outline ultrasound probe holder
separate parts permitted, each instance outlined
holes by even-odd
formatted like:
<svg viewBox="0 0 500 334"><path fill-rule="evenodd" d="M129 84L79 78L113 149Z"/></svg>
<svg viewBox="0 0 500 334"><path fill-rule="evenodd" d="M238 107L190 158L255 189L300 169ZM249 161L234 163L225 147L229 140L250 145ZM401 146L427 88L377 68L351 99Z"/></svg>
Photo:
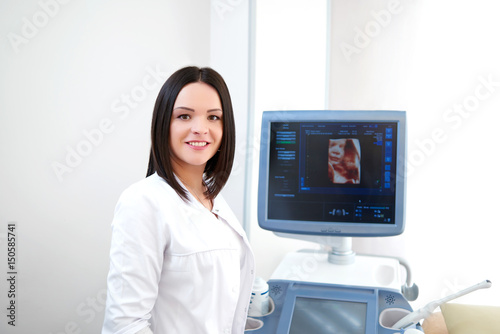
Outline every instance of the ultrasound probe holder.
<svg viewBox="0 0 500 334"><path fill-rule="evenodd" d="M302 281L330 284L336 284L358 286L365 286L389 288L396 290L400 290L401 286L400 264L396 259L386 258L381 258L357 255L354 262L349 264L335 264L328 261L329 254L325 252L315 251L304 251L302 252L290 253L285 256L272 275L271 279Z"/></svg>
<svg viewBox="0 0 500 334"><path fill-rule="evenodd" d="M388 288L400 290L401 286L400 263L396 258L356 255L352 250L352 237L324 237L286 234L282 233L275 233L279 236L315 242L319 242L330 249L329 251L306 250L287 254L275 270L271 278L313 282L320 283L362 286L371 286Z"/></svg>

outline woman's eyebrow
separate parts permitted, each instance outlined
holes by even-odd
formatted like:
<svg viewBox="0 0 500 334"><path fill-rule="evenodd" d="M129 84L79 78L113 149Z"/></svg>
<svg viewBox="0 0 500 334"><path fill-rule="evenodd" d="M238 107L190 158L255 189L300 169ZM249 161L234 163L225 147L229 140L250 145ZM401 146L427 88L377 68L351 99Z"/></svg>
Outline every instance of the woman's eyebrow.
<svg viewBox="0 0 500 334"><path fill-rule="evenodd" d="M194 109L182 106L180 106L173 109L174 110L181 109L194 112L196 111Z"/></svg>
<svg viewBox="0 0 500 334"><path fill-rule="evenodd" d="M180 109L189 111L194 112L195 112L195 110L191 108L183 106L180 106L173 109L174 110ZM208 108L207 113L216 112L222 112L222 109L220 108L212 108L214 109L209 109Z"/></svg>

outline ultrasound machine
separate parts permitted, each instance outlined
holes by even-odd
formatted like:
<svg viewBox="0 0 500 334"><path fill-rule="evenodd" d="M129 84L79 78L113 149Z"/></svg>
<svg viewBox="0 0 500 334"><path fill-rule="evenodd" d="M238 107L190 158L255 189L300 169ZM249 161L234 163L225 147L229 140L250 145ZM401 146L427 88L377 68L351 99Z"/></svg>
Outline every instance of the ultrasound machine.
<svg viewBox="0 0 500 334"><path fill-rule="evenodd" d="M258 220L261 228L272 231L280 236L310 241L322 245L321 250L305 250L287 254L275 270L268 282L271 306L268 313L251 319L257 324L245 333L383 334L424 333L418 324L402 329L391 328L396 322L413 311L408 302L416 299L418 292L416 286L411 284L409 267L403 259L356 254L352 250L352 237L378 237L400 235L404 230L405 216L406 113L402 111L373 111L303 110L299 111L267 111L263 113L260 158L258 202ZM400 266L406 267L406 283L402 284Z"/></svg>

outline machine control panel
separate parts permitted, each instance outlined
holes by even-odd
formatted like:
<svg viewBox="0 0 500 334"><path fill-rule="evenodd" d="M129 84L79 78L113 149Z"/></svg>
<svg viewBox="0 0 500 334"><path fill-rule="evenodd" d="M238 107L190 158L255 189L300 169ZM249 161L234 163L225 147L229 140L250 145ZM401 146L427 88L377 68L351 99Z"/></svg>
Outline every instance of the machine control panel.
<svg viewBox="0 0 500 334"><path fill-rule="evenodd" d="M253 327L244 332L248 334L272 333L295 334L311 333L320 334L326 333L347 334L403 334L410 329L403 330L390 328L397 321L412 311L412 308L400 292L392 289L373 287L362 287L342 285L281 280L269 280L269 295L272 301L269 313L259 317L254 317ZM422 333L421 328L413 326L411 330Z"/></svg>

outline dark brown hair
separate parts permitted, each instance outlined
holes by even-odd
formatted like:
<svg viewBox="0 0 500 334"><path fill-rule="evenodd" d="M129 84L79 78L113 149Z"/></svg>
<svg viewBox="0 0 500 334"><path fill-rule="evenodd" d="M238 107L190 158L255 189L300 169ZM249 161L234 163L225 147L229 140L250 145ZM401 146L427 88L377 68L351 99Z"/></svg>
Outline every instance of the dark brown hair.
<svg viewBox="0 0 500 334"><path fill-rule="evenodd" d="M178 183L174 175L170 159L171 155L169 135L171 118L174 104L177 97L182 88L188 84L196 82L202 82L211 86L218 92L223 110L223 134L220 148L212 158L207 161L204 172L204 181L207 187L206 195L211 201L215 198L225 185L232 169L235 149L235 129L232 105L228 89L221 75L214 70L207 67L201 68L190 66L178 70L170 76L161 88L154 107L151 130L151 149L147 176L157 173L161 177L175 190L180 197L187 201L188 197L186 190Z"/></svg>

